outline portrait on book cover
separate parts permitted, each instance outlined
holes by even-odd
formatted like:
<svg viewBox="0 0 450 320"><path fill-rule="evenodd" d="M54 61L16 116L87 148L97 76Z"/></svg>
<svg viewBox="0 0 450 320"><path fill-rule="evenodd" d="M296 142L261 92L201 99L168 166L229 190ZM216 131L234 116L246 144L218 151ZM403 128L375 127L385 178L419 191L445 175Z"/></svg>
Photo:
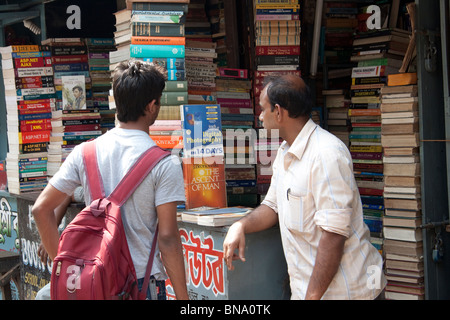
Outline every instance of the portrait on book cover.
<svg viewBox="0 0 450 320"><path fill-rule="evenodd" d="M76 75L74 76L62 76L62 94L63 110L73 110L86 109L85 81L85 75Z"/></svg>

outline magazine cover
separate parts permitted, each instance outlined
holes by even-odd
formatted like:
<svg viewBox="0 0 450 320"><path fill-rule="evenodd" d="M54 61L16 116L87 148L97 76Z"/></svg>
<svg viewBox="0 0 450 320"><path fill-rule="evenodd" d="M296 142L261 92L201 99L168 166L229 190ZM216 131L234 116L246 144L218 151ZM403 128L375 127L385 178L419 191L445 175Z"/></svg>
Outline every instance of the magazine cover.
<svg viewBox="0 0 450 320"><path fill-rule="evenodd" d="M76 75L72 76L62 76L62 94L63 110L73 110L86 109L85 79L85 75Z"/></svg>
<svg viewBox="0 0 450 320"><path fill-rule="evenodd" d="M181 113L184 150L184 157L193 157L198 158L216 156L224 156L220 105L180 105Z"/></svg>

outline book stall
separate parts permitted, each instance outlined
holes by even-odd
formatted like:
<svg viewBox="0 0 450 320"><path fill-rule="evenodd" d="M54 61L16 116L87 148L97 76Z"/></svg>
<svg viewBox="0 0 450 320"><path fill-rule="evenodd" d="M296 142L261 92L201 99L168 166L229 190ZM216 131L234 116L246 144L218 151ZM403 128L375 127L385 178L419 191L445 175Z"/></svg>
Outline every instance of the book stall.
<svg viewBox="0 0 450 320"><path fill-rule="evenodd" d="M434 40L428 33L426 66L420 59L424 55L417 29L429 14L418 10L418 1L396 0L119 0L79 1L80 5L67 5L60 0L48 1L34 1L43 15L39 21L31 10L23 28L21 9L28 14L27 6L10 4L18 18L2 28L7 37L0 37L0 48L2 77L0 111L0 206L1 211L0 256L8 270L0 270L2 281L0 299L34 299L38 291L50 281L52 262L42 263L38 255L40 239L31 211L35 200L76 145L99 136L115 126L115 103L111 86L111 74L119 63L133 59L155 63L163 67L167 75L158 117L148 132L156 144L178 156L183 173L186 203L178 206L178 225L183 247L189 297L194 300L284 300L290 297L287 269L278 227L246 236L246 262L234 261L235 270L228 270L224 262L223 245L229 226L249 213L261 203L270 185L273 162L282 139L267 133L259 119L261 111L259 100L265 78L291 74L303 77L314 93L313 121L341 139L351 154L354 173L363 206L363 218L371 233L371 242L384 257L387 282L386 298L394 300L423 300L436 297L439 291L431 279L449 278L449 239L448 216L440 219L436 206L448 209L445 174L439 173L446 165L441 136L445 127L443 123L434 127L430 124L438 113L431 105L433 100L424 81L443 82L432 75L441 67L432 56ZM59 228L61 232L83 207L85 203L71 203ZM169 278L166 282L167 299L176 299ZM432 0L426 3L438 14Z"/></svg>

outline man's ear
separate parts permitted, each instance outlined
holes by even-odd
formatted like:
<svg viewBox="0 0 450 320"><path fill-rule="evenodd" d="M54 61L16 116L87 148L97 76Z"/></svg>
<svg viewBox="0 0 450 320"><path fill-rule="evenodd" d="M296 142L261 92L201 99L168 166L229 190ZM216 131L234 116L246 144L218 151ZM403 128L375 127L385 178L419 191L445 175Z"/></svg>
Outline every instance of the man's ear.
<svg viewBox="0 0 450 320"><path fill-rule="evenodd" d="M283 117L284 117L284 114L286 110L279 105L280 104L275 104L275 110L274 110L277 122L278 121L282 121Z"/></svg>
<svg viewBox="0 0 450 320"><path fill-rule="evenodd" d="M147 106L147 110L150 114L154 115L158 115L160 107L160 106L154 98Z"/></svg>

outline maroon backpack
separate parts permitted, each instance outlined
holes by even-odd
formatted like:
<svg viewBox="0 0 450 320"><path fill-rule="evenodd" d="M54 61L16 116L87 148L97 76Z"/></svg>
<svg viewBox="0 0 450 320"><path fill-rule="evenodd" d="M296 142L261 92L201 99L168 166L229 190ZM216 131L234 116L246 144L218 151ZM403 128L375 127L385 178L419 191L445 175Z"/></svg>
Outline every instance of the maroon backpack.
<svg viewBox="0 0 450 320"><path fill-rule="evenodd" d="M57 255L54 259L51 278L51 298L55 300L74 300L145 299L151 271L157 238L157 228L153 240L152 247L142 290L138 291L136 273L129 250L121 216L121 207L157 163L170 153L156 146L149 149L139 158L109 196L105 197L103 185L97 163L95 140L84 144L82 152L89 187L93 201L77 215L61 234Z"/></svg>

